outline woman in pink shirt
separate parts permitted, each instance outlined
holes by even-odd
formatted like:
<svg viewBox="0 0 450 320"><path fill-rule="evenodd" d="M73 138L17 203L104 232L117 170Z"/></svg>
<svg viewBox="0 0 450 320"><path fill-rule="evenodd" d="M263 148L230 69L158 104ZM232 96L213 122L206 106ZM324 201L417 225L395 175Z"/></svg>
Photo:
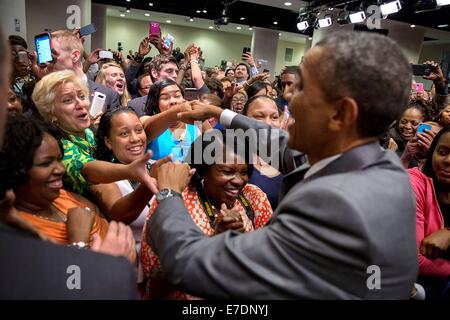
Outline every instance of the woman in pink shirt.
<svg viewBox="0 0 450 320"><path fill-rule="evenodd" d="M425 164L422 170L418 168L409 169L408 172L410 176L411 183L416 196L416 212L417 216L416 228L419 264L419 283L423 284L427 292L427 296L431 298L435 294L442 295L444 287L448 285L450 273L450 163L450 127L447 127L438 133L431 144Z"/></svg>

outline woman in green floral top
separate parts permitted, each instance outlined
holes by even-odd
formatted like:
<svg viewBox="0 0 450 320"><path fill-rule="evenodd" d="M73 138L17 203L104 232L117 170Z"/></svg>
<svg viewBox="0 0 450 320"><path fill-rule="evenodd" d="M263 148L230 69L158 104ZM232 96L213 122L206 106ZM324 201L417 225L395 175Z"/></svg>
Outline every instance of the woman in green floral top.
<svg viewBox="0 0 450 320"><path fill-rule="evenodd" d="M137 194L120 201L116 201L123 197L112 182L127 179L138 182L146 186L147 192L158 193L156 180L148 174L146 164L151 157L151 153L147 153L140 158L127 165L96 160L92 156L95 145L94 133L89 128L91 123L90 114L89 90L86 86L72 71L67 70L52 73L46 76L36 85L32 98L41 115L47 120L55 124L66 133L66 138L62 140L64 149L63 163L66 167L66 173L63 179L64 185L66 189L93 199L104 213L108 215L115 210L122 212L126 210L137 210L136 207L140 207L137 202L141 197Z"/></svg>

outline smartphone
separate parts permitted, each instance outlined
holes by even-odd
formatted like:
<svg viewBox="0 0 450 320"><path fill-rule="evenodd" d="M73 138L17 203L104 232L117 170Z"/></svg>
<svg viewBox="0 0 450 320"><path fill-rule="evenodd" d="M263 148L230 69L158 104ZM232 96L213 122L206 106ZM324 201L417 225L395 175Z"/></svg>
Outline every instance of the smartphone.
<svg viewBox="0 0 450 320"><path fill-rule="evenodd" d="M424 64L411 64L411 66L413 73L414 76L429 76L431 73L431 66Z"/></svg>
<svg viewBox="0 0 450 320"><path fill-rule="evenodd" d="M165 36L164 44L164 48L169 49L173 42L174 38L173 36L168 33L166 37Z"/></svg>
<svg viewBox="0 0 450 320"><path fill-rule="evenodd" d="M89 24L89 25L82 27L79 31L80 36L83 37L87 36L88 35L92 34L96 32L96 29L94 24Z"/></svg>
<svg viewBox="0 0 450 320"><path fill-rule="evenodd" d="M51 37L50 33L44 33L39 35L35 36L35 45L37 54L38 64L44 64L53 61L52 54L51 41Z"/></svg>
<svg viewBox="0 0 450 320"><path fill-rule="evenodd" d="M421 125L420 123L416 132L416 134L424 132L424 130L431 130L432 128L433 127L429 124L427 124L421 123Z"/></svg>
<svg viewBox="0 0 450 320"><path fill-rule="evenodd" d="M20 62L27 63L29 59L28 57L28 53L25 51L19 51L17 54L19 63Z"/></svg>
<svg viewBox="0 0 450 320"><path fill-rule="evenodd" d="M252 50L248 47L244 47L242 53L244 54L252 52L250 51Z"/></svg>
<svg viewBox="0 0 450 320"><path fill-rule="evenodd" d="M190 101L197 100L198 98L198 90L195 88L185 88L184 97L185 100Z"/></svg>
<svg viewBox="0 0 450 320"><path fill-rule="evenodd" d="M424 84L422 83L415 83L415 91L418 93L423 93L424 91Z"/></svg>
<svg viewBox="0 0 450 320"><path fill-rule="evenodd" d="M113 54L111 51L100 51L99 54L99 59L114 59Z"/></svg>
<svg viewBox="0 0 450 320"><path fill-rule="evenodd" d="M91 104L90 115L93 117L100 112L105 112L106 110L106 95L96 91L94 94L94 97Z"/></svg>
<svg viewBox="0 0 450 320"><path fill-rule="evenodd" d="M150 37L151 35L155 35L160 36L161 34L160 24L156 22L150 22L149 33Z"/></svg>

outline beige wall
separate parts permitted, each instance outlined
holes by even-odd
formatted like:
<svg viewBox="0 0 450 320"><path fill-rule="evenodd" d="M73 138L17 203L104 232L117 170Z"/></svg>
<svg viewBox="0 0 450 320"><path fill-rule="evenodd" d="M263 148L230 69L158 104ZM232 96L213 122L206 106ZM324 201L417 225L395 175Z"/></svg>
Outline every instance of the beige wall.
<svg viewBox="0 0 450 320"><path fill-rule="evenodd" d="M204 29L192 28L167 24L161 24L163 36L169 33L175 38L175 47L180 47L182 51L191 42L193 42L204 50L205 65L208 66L220 65L221 60L232 60L241 61L242 48L251 46L252 38L249 36ZM136 20L107 17L106 49L117 49L117 43L120 41L126 53L130 50L136 51L140 42L148 33L148 22ZM304 44L280 41L277 45L276 74L284 65L292 63L284 62L284 52L286 47L294 48L293 64L298 64L303 56ZM153 56L158 53L153 46L149 56ZM263 59L265 57L255 57Z"/></svg>
<svg viewBox="0 0 450 320"><path fill-rule="evenodd" d="M305 48L305 44L291 42L285 41L279 41L278 46L277 53L276 70L279 75L279 71L286 65L298 65L301 61L304 54ZM293 57L292 62L285 61L285 52L286 48L293 48Z"/></svg>
<svg viewBox="0 0 450 320"><path fill-rule="evenodd" d="M17 0L13 1L9 0L0 0L0 23L1 29L5 36L12 35L12 34L20 36L27 40L26 20L25 9L25 0ZM15 19L19 19L20 25L20 31L17 32L15 26Z"/></svg>

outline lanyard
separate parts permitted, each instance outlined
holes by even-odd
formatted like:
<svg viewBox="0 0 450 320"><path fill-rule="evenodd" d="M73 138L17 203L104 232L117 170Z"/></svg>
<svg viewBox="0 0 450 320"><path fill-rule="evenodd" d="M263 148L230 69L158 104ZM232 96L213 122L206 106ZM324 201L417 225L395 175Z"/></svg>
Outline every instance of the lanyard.
<svg viewBox="0 0 450 320"><path fill-rule="evenodd" d="M211 225L215 230L215 216L212 207L211 203L209 201L203 188L197 185L197 194L198 192L200 202L203 208L207 214ZM244 208L246 212L247 216L250 220L253 226L254 226L254 212L249 202L242 193L239 193L237 198Z"/></svg>

